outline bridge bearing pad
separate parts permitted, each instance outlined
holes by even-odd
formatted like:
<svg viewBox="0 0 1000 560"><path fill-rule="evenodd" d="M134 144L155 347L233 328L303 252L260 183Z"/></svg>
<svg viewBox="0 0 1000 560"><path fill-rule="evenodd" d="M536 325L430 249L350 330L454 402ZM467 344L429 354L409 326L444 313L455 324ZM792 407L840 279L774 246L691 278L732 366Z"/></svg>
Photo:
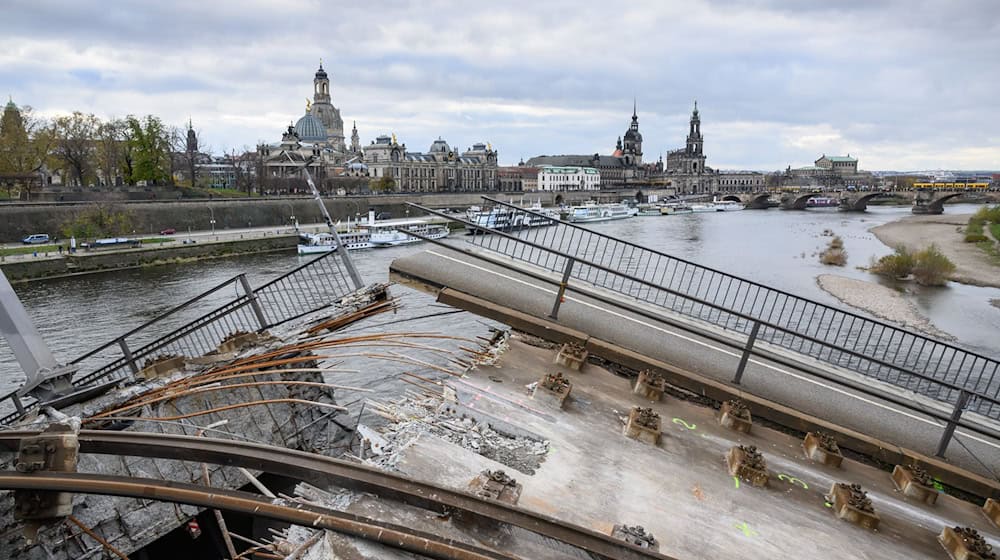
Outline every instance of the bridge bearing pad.
<svg viewBox="0 0 1000 560"><path fill-rule="evenodd" d="M562 345L555 358L555 363L576 371L582 371L583 366L589 354L585 347L579 344L571 342L567 342Z"/></svg>
<svg viewBox="0 0 1000 560"><path fill-rule="evenodd" d="M755 446L746 447L739 445L731 448L726 455L727 466L730 474L756 487L766 487L769 481L769 473L764 459Z"/></svg>
<svg viewBox="0 0 1000 560"><path fill-rule="evenodd" d="M929 505L935 505L938 496L938 492L933 486L932 477L923 469L916 466L909 466L895 465L891 476L894 486L906 496L923 502Z"/></svg>
<svg viewBox="0 0 1000 560"><path fill-rule="evenodd" d="M661 432L661 420L659 414L649 408L645 408L636 406L631 409L626 423L623 430L625 436L654 446L658 444Z"/></svg>
<svg viewBox="0 0 1000 560"><path fill-rule="evenodd" d="M843 458L836 441L832 436L819 432L808 432L803 441L803 449L807 457L812 460L835 468L840 468Z"/></svg>
<svg viewBox="0 0 1000 560"><path fill-rule="evenodd" d="M470 482L470 486L477 496L502 502L512 505L516 505L524 487L502 470L491 471L485 469Z"/></svg>
<svg viewBox="0 0 1000 560"><path fill-rule="evenodd" d="M938 540L953 560L995 560L996 556L991 550L984 538L972 527L944 527L938 538Z"/></svg>
<svg viewBox="0 0 1000 560"><path fill-rule="evenodd" d="M543 404L556 409L562 409L566 399L569 395L573 386L570 381L560 373L546 374L535 386L532 392L531 398Z"/></svg>
<svg viewBox="0 0 1000 560"><path fill-rule="evenodd" d="M1000 528L1000 502L992 498L988 498L985 503L982 509L984 514L996 527Z"/></svg>
<svg viewBox="0 0 1000 560"><path fill-rule="evenodd" d="M168 376L175 372L180 370L185 366L186 360L184 356L165 356L163 357L158 357L146 362L140 371L140 375L146 380L150 380Z"/></svg>
<svg viewBox="0 0 1000 560"><path fill-rule="evenodd" d="M666 386L666 381L662 374L646 368L639 373L633 392L640 395L644 398L651 401L660 401Z"/></svg>
<svg viewBox="0 0 1000 560"><path fill-rule="evenodd" d="M610 536L641 548L655 551L659 551L659 544L652 534L648 532L641 526L630 526L623 524L615 524L610 535Z"/></svg>
<svg viewBox="0 0 1000 560"><path fill-rule="evenodd" d="M858 484L834 483L827 498L833 504L833 510L837 517L859 526L874 530L878 528L880 518L875 512L867 493Z"/></svg>
<svg viewBox="0 0 1000 560"><path fill-rule="evenodd" d="M22 438L15 464L17 472L26 473L47 471L58 472L76 472L79 452L79 444L77 435L78 425L74 426L67 423L52 423L38 436ZM27 490L14 490L14 519L25 521L24 531L26 540L30 543L34 542L38 530L42 524L72 515L73 509L73 493L62 492Z"/></svg>
<svg viewBox="0 0 1000 560"><path fill-rule="evenodd" d="M720 410L719 422L723 426L736 431L749 434L752 426L752 416L749 410L743 402L738 400L730 400L722 403Z"/></svg>

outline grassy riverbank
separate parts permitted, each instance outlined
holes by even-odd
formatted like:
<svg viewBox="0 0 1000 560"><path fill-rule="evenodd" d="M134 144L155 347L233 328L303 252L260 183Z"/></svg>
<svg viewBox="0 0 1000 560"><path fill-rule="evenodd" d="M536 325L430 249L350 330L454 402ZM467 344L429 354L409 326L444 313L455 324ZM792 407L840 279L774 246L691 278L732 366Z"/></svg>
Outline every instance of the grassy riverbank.
<svg viewBox="0 0 1000 560"><path fill-rule="evenodd" d="M966 230L971 214L959 215L926 215L908 216L896 221L872 228L871 232L885 245L892 248L903 246L912 253L923 250L932 245L936 245L941 252L956 265L956 271L950 275L950 279L957 282L979 286L1000 287L1000 262L995 261L976 244L965 242Z"/></svg>

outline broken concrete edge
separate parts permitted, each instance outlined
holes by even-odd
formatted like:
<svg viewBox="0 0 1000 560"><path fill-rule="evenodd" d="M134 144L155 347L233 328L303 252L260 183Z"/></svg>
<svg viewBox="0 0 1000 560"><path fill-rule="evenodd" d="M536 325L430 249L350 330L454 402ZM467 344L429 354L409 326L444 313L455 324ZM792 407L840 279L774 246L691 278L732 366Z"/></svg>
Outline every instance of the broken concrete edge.
<svg viewBox="0 0 1000 560"><path fill-rule="evenodd" d="M514 329L558 343L573 341L584 345L590 353L638 371L649 368L659 369L669 383L720 403L737 397L747 403L753 415L804 435L811 431L823 431L836 436L839 447L871 458L885 465L912 464L921 466L933 474L941 483L982 498L1000 498L1000 483L948 463L940 459L892 444L746 392L740 389L658 360L647 357L613 343L594 338L586 333L546 320L449 288L429 290L437 295L438 302L504 323ZM421 290L412 280L390 271L392 279Z"/></svg>

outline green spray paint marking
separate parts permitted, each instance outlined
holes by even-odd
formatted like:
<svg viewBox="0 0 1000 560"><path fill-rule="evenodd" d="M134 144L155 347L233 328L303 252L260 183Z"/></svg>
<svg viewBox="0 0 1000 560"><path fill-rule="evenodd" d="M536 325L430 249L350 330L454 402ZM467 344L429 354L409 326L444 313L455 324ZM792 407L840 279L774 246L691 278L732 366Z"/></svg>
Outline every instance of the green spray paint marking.
<svg viewBox="0 0 1000 560"><path fill-rule="evenodd" d="M758 533L750 528L746 522L735 525L735 528L739 529L743 532L744 536L752 537L757 535Z"/></svg>
<svg viewBox="0 0 1000 560"><path fill-rule="evenodd" d="M696 424L691 424L680 418L676 417L671 420L675 424L682 425L689 430L696 430Z"/></svg>
<svg viewBox="0 0 1000 560"><path fill-rule="evenodd" d="M736 489L739 489L740 485L739 478L735 476L733 476L734 484Z"/></svg>

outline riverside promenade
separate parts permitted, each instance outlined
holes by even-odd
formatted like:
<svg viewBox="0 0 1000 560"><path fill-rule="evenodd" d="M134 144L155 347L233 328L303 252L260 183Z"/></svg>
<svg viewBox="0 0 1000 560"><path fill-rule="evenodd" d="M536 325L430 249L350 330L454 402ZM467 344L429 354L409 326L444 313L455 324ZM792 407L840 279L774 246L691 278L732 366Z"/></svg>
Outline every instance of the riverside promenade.
<svg viewBox="0 0 1000 560"><path fill-rule="evenodd" d="M570 281L559 305L557 318L552 318L553 303L560 290L561 274L452 239L453 247L439 246L393 261L389 278L435 294L440 302L489 317L550 340L583 342L592 354L637 369L652 367L664 371L671 383L692 393L718 401L739 397L752 404L753 415L802 432L818 429L835 433L843 447L892 464L909 459L934 466L942 481L984 495L999 488L991 471L1000 461L1000 425L995 420L967 411L962 421L973 430L959 425L943 459L934 457L947 427L949 404L759 341L745 363L740 384L732 383L748 341L745 336L651 306L619 293L582 282Z"/></svg>

